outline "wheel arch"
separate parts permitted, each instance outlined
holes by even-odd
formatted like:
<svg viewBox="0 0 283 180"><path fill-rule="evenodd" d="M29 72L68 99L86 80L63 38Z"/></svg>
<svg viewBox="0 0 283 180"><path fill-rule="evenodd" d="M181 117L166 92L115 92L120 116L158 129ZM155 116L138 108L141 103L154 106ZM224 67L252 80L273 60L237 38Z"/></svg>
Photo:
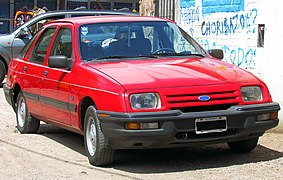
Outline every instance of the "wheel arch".
<svg viewBox="0 0 283 180"><path fill-rule="evenodd" d="M83 130L84 130L84 118L88 107L90 106L94 106L96 109L96 105L94 101L91 97L87 96L85 97L81 100L79 107L80 121L80 129Z"/></svg>
<svg viewBox="0 0 283 180"><path fill-rule="evenodd" d="M13 91L13 109L16 110L16 104L18 95L21 90L21 88L19 84L17 82L14 86Z"/></svg>

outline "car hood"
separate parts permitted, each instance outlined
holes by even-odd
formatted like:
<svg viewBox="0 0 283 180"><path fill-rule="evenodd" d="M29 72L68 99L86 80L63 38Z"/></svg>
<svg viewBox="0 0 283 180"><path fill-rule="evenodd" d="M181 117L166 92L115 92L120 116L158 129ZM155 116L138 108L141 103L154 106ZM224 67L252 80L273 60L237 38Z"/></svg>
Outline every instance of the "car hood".
<svg viewBox="0 0 283 180"><path fill-rule="evenodd" d="M14 35L12 34L0 34L0 46L5 47L10 47L14 38Z"/></svg>
<svg viewBox="0 0 283 180"><path fill-rule="evenodd" d="M222 61L208 58L193 58L187 59L182 58L178 59L167 59L127 60L118 62L96 63L87 64L90 66L106 74L121 84L126 90L143 89L148 89L191 86L212 85L226 84L228 83L255 82L256 78L252 74L245 71L234 65L226 63Z"/></svg>
<svg viewBox="0 0 283 180"><path fill-rule="evenodd" d="M0 37L4 37L10 34L0 34Z"/></svg>

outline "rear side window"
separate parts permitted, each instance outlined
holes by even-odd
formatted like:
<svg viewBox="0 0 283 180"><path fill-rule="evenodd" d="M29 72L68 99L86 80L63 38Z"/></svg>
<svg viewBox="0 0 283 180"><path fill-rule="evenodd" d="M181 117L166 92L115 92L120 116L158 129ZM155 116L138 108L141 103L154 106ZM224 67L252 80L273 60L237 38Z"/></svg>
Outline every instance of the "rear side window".
<svg viewBox="0 0 283 180"><path fill-rule="evenodd" d="M43 64L47 53L47 51L53 36L55 32L56 28L50 28L45 30L40 38L36 44L35 47L30 56L29 61L34 62L41 64Z"/></svg>

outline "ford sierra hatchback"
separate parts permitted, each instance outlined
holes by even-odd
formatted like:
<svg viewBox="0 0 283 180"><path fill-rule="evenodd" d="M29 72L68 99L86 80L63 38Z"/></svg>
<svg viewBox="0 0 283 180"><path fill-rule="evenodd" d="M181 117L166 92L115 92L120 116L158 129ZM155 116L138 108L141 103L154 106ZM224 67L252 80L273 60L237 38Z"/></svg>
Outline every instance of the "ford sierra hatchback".
<svg viewBox="0 0 283 180"><path fill-rule="evenodd" d="M220 143L227 143L231 150L241 152L249 152L257 146L258 139L267 130L276 126L279 122L278 118L279 104L272 101L270 93L264 82L250 73L238 67L219 60L224 57L222 50L213 49L207 52L191 37L171 21L152 17L126 16L101 16L72 18L53 21L45 25L22 50L19 57L11 60L4 90L6 99L16 112L17 128L21 133L34 133L38 131L41 120L83 135L87 157L92 165L100 166L112 164L116 149L138 149L183 147L195 144Z"/></svg>

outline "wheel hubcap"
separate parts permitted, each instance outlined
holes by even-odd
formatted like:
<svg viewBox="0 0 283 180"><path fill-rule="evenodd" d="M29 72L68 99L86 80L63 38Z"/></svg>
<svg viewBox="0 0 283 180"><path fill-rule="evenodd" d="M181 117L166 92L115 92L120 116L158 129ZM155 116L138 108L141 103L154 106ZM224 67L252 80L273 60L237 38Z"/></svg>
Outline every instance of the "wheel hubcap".
<svg viewBox="0 0 283 180"><path fill-rule="evenodd" d="M89 152L91 156L94 156L96 151L97 139L96 140L97 136L96 138L97 134L96 131L95 120L91 117L89 117L88 120L87 128L86 133L86 139L88 152Z"/></svg>
<svg viewBox="0 0 283 180"><path fill-rule="evenodd" d="M26 106L24 98L21 98L18 105L18 111L17 115L18 125L21 127L23 127L26 119Z"/></svg>

